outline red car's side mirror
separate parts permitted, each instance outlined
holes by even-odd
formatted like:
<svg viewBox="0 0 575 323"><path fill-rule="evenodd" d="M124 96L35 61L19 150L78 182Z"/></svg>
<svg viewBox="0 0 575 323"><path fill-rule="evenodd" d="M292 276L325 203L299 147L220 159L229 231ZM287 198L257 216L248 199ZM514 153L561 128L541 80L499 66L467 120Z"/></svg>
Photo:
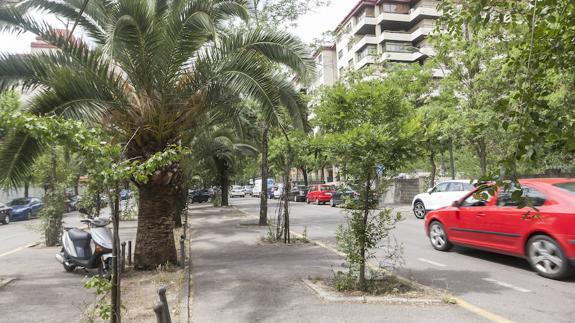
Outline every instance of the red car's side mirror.
<svg viewBox="0 0 575 323"><path fill-rule="evenodd" d="M454 203L450 204L454 207L459 208L460 206L460 202L457 200L455 201L452 202Z"/></svg>

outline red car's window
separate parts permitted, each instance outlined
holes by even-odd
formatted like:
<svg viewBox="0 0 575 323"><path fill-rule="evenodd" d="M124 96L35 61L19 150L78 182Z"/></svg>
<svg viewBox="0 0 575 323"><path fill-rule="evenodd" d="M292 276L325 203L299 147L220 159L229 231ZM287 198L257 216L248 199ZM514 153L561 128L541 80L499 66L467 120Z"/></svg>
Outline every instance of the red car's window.
<svg viewBox="0 0 575 323"><path fill-rule="evenodd" d="M570 193L575 195L575 182L563 182L565 183L561 183L553 184L553 186L557 187L566 191Z"/></svg>
<svg viewBox="0 0 575 323"><path fill-rule="evenodd" d="M524 186L522 189L523 191L522 196L526 198L531 206L537 207L543 205L547 199L545 195L539 191L533 188ZM511 189L499 192L497 201L496 205L506 207L518 207L518 202L512 198L512 192L519 189L512 187Z"/></svg>

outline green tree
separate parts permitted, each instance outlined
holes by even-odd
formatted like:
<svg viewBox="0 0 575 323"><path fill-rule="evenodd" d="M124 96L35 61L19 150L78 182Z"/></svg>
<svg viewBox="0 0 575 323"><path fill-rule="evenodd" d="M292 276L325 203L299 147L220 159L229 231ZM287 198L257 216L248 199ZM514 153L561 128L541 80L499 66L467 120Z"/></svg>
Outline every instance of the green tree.
<svg viewBox="0 0 575 323"><path fill-rule="evenodd" d="M495 76L502 77L510 86L498 88L499 97L505 95L509 98L507 103L498 107L494 112L507 136L514 139L509 145L501 164L504 176L515 176L518 167L523 163L531 164L544 162L550 152L559 155L572 155L575 151L575 120L573 106L574 94L573 76L575 67L571 63L575 57L575 2L567 0L554 1L548 0L526 1L467 1L460 4L453 0L442 2L441 8L445 13L442 23L452 37L463 34L485 33L492 35L502 47L498 52L498 68L494 70Z"/></svg>
<svg viewBox="0 0 575 323"><path fill-rule="evenodd" d="M389 211L373 211L376 201L373 197L376 179L383 180L390 178L411 158L416 155L416 148L413 143L416 142L420 120L412 103L408 98L404 88L395 79L407 70L399 69L390 72L385 79L365 77L373 73L369 70L353 75L348 79L324 90L321 94L319 106L315 110L319 130L332 157L341 165L345 165L344 173L347 178L347 183L361 194L358 202L352 203L347 213L347 224L338 229L338 244L341 250L345 252L348 260L351 264L350 272L357 275L360 288L365 289L366 262L372 254L370 250L376 247L392 228L398 217L391 216ZM385 174L378 174L377 169L385 170Z"/></svg>
<svg viewBox="0 0 575 323"><path fill-rule="evenodd" d="M151 156L180 141L187 132L196 128L213 106L211 102L226 94L240 95L258 102L264 111L265 120L272 122L282 97L278 89L284 87L284 80L270 67L277 63L301 75L310 71L311 61L306 47L288 33L256 28L246 32L224 30L221 25L229 18L248 19L248 12L239 0L223 0L150 1L144 0L90 1L79 18L82 3L70 0L56 3L45 0L34 0L17 7L0 9L0 18L5 30L31 32L59 48L58 52L27 55L5 55L0 58L1 91L12 86L44 89L35 93L27 110L40 115L54 113L70 118L79 118L100 124L113 136L115 142L124 143L126 159L145 161ZM138 230L134 261L137 268L154 268L158 265L176 261L177 257L172 231L173 227L172 212L165 207L174 205L178 196L174 189L180 170L175 164L158 170L146 179L132 178L139 191ZM75 19L96 46L89 47L81 40L62 35L35 21L29 13L34 10L59 17ZM29 138L14 137L9 145L32 153L20 155L11 163L25 167L33 162L34 152L39 150L38 142ZM2 178L11 178L14 184L23 178L15 171L10 173L3 172ZM4 161L9 149L3 149L0 153Z"/></svg>

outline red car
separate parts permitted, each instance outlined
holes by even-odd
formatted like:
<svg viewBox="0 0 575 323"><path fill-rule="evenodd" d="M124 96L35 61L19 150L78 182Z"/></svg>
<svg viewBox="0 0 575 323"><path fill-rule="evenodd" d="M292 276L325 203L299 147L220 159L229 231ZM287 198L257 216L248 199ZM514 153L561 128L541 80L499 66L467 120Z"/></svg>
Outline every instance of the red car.
<svg viewBox="0 0 575 323"><path fill-rule="evenodd" d="M307 194L306 201L308 204L313 202L317 205L321 204L325 204L329 202L332 196L335 192L335 187L332 185L320 184L311 186Z"/></svg>
<svg viewBox="0 0 575 323"><path fill-rule="evenodd" d="M537 273L547 278L560 279L570 276L575 270L575 179L547 178L549 179L527 179L519 181L523 189L523 194L538 211L527 208L518 208L515 201L511 198L512 191L499 189L494 196L490 196L485 200L478 194L470 193L449 206L427 213L425 220L426 232L432 245L436 250L447 251L454 245L459 245L526 258ZM535 217L526 217L528 210L531 215L538 213Z"/></svg>

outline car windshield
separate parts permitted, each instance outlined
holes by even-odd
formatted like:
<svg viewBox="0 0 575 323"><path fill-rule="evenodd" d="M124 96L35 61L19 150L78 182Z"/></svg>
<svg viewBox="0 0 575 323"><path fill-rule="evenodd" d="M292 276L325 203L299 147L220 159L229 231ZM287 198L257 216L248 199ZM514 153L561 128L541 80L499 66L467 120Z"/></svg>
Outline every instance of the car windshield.
<svg viewBox="0 0 575 323"><path fill-rule="evenodd" d="M235 190L240 190L243 188L240 186L233 186L232 189Z"/></svg>
<svg viewBox="0 0 575 323"><path fill-rule="evenodd" d="M320 190L323 191L331 191L335 190L334 187L335 186L320 186Z"/></svg>
<svg viewBox="0 0 575 323"><path fill-rule="evenodd" d="M575 182L563 182L565 183L561 183L553 184L553 185L566 191L570 193L575 195Z"/></svg>
<svg viewBox="0 0 575 323"><path fill-rule="evenodd" d="M7 204L11 206L24 205L28 204L28 200L26 199L16 199Z"/></svg>

